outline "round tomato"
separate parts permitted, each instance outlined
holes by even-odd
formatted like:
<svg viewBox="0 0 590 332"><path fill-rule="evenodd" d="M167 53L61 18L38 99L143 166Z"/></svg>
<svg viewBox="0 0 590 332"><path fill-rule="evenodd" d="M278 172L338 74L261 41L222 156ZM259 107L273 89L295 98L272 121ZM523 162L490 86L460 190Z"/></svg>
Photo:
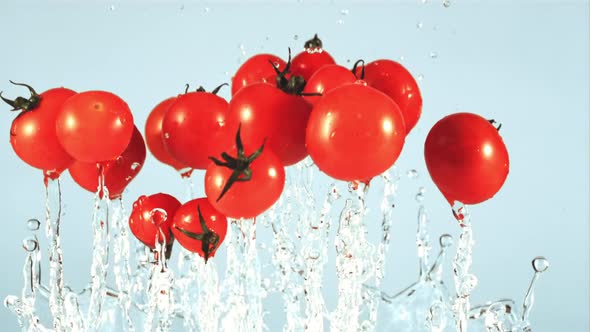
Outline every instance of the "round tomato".
<svg viewBox="0 0 590 332"><path fill-rule="evenodd" d="M173 239L170 235L170 228L175 214L181 204L176 198L168 194L162 193L152 195L148 196L142 195L133 203L133 209L129 218L129 226L132 233L135 237L147 246L153 249L156 247L156 238L159 243L165 243L169 245Z"/></svg>
<svg viewBox="0 0 590 332"><path fill-rule="evenodd" d="M402 115L398 107L389 97L375 89L360 83L355 83L339 87L329 92L320 99L315 106L309 119L306 134L307 147L311 157L320 170L334 178L347 181L366 180L380 174L390 168L400 155L405 139L405 128Z"/></svg>
<svg viewBox="0 0 590 332"><path fill-rule="evenodd" d="M232 96L236 94L241 89L251 84L264 82L265 83L275 84L277 75L271 63L280 69L285 68L287 63L279 57L271 54L258 54L253 56L243 63L232 78L232 83L231 90Z"/></svg>
<svg viewBox="0 0 590 332"><path fill-rule="evenodd" d="M174 102L176 101L177 97L172 97L163 101L157 105L155 107L150 113L146 121L145 128L145 138L148 148L154 157L161 162L172 167L178 171L187 168L187 166L173 158L167 150L164 144L162 130L163 119L167 111Z"/></svg>
<svg viewBox="0 0 590 332"><path fill-rule="evenodd" d="M211 257L213 257L226 236L228 224L227 218L213 207L206 198L200 198L189 201L179 208L174 216L173 223L171 228L175 238L185 249L198 254L207 261Z"/></svg>
<svg viewBox="0 0 590 332"><path fill-rule="evenodd" d="M176 101L170 106L163 119L162 126L163 142L167 150L175 159L192 168L199 169L206 169L210 162L209 156L217 155L227 143L224 136L224 128L229 104L222 98L212 93L198 91L188 93L178 96Z"/></svg>
<svg viewBox="0 0 590 332"><path fill-rule="evenodd" d="M245 146L257 147L261 145L266 138L268 146L280 159L285 166L294 164L304 159L308 154L305 147L305 130L312 106L303 97L284 92L275 86L263 82L245 87L233 97L229 104L227 127L228 133L235 133L240 123L242 138Z"/></svg>
<svg viewBox="0 0 590 332"><path fill-rule="evenodd" d="M101 91L87 91L75 95L67 99L57 117L56 123L58 140L67 153L77 160L84 162L101 162L111 160L122 154L130 142L134 127L132 114L127 104L119 97L109 92Z"/></svg>
<svg viewBox="0 0 590 332"><path fill-rule="evenodd" d="M357 79L351 71L345 67L334 64L330 64L324 66L316 71L307 82L303 92L307 94L311 94L315 93L320 94L325 94L337 87L347 84L353 83L357 81ZM314 106L321 97L322 96L305 96L304 98Z"/></svg>
<svg viewBox="0 0 590 332"><path fill-rule="evenodd" d="M127 186L135 177L141 169L145 161L146 151L144 141L138 129L134 128L133 136L129 144L125 150L120 156L113 160L102 163L105 185L109 192L109 198L114 199L120 197ZM98 183L100 165L96 163L87 163L78 161L74 161L69 168L70 174L76 183L85 189L91 192L96 192L100 189Z"/></svg>
<svg viewBox="0 0 590 332"><path fill-rule="evenodd" d="M31 95L28 100L21 96L13 100L1 98L12 107L14 111L21 111L17 117L13 120L10 131L10 142L13 149L20 159L31 166L43 170L46 175L52 174L56 177L73 162L72 157L66 153L58 141L55 130L56 117L63 103L77 92L64 88L57 88L51 89L39 95L32 87L21 83L10 82L27 87Z"/></svg>
<svg viewBox="0 0 590 332"><path fill-rule="evenodd" d="M255 151L248 146L242 144L240 132L244 130L239 128L236 135L236 146L229 154L224 152L221 156L223 161L213 158L214 163L209 166L205 175L205 192L208 199L215 208L229 217L237 219L242 218L246 219L255 217L269 208L277 201L281 194L285 183L285 173L283 165L278 157L263 144Z"/></svg>
<svg viewBox="0 0 590 332"><path fill-rule="evenodd" d="M422 96L415 80L409 71L400 64L391 60L377 60L367 64L364 68L365 74L362 78L370 86L384 93L394 100L399 107L404 118L407 133L409 133L419 120L422 110ZM363 69L359 67L357 70L357 76Z"/></svg>
<svg viewBox="0 0 590 332"><path fill-rule="evenodd" d="M326 65L335 64L335 61L329 53L323 49L322 41L318 37L316 33L314 37L306 42L304 46L304 51L295 56L292 61L291 69L292 75L302 76L306 82L308 81L316 71Z"/></svg>
<svg viewBox="0 0 590 332"><path fill-rule="evenodd" d="M470 113L457 113L445 117L437 122L430 131L426 139L424 152L426 164L431 177L439 189L452 206L456 200L465 204L476 204L484 201L494 196L502 186L509 172L509 156L503 141L496 128L489 121L478 115Z"/></svg>

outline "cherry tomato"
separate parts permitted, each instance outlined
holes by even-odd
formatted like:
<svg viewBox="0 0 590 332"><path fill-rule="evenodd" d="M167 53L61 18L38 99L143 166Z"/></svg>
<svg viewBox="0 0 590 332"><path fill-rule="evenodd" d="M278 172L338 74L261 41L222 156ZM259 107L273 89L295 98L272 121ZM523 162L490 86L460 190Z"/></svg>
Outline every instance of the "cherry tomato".
<svg viewBox="0 0 590 332"><path fill-rule="evenodd" d="M323 46L321 41L316 34L313 39L307 41L304 46L304 51L300 53L293 58L291 67L292 75L298 75L303 77L307 82L315 72L324 66L336 63L330 54L322 48Z"/></svg>
<svg viewBox="0 0 590 332"><path fill-rule="evenodd" d="M139 173L145 161L146 151L144 141L138 129L134 128L133 136L129 144L125 150L120 156L113 160L103 163L105 184L109 192L109 199L119 198L127 186L135 177ZM76 183L85 189L91 192L97 192L98 188L99 169L96 163L87 163L78 161L74 161L69 168L70 174Z"/></svg>
<svg viewBox="0 0 590 332"><path fill-rule="evenodd" d="M226 143L223 130L225 125L228 108L228 103L222 98L212 93L208 93L203 91L191 92L178 96L176 102L171 105L163 118L162 129L164 146L174 158L184 164L196 169L206 169L210 162L209 157L220 153Z"/></svg>
<svg viewBox="0 0 590 332"><path fill-rule="evenodd" d="M227 130L231 133L235 133L240 123L242 127L242 138L245 146L258 147L267 139L267 147L277 155L285 166L294 164L304 159L308 155L305 145L305 129L312 107L303 97L286 93L271 84L259 83L245 87L233 97L229 104L228 123Z"/></svg>
<svg viewBox="0 0 590 332"><path fill-rule="evenodd" d="M206 198L197 198L186 203L179 208L174 216L173 223L171 228L175 238L185 249L198 254L207 261L210 257L213 257L226 236L228 224L227 218L213 207Z"/></svg>
<svg viewBox="0 0 590 332"><path fill-rule="evenodd" d="M445 117L437 122L430 131L426 139L424 152L427 168L434 182L452 206L456 200L466 204L475 204L480 203L494 196L502 186L509 172L509 156L503 141L496 128L487 120L479 115L468 113L457 113Z"/></svg>
<svg viewBox="0 0 590 332"><path fill-rule="evenodd" d="M170 229L176 211L180 208L181 204L176 198L168 194L163 193L159 193L148 196L142 195L133 203L133 209L129 218L129 227L134 236L148 247L155 249L156 245L156 237L159 243L163 243L170 244L173 239L170 235Z"/></svg>
<svg viewBox="0 0 590 332"><path fill-rule="evenodd" d="M240 132L246 130L239 127L236 136L236 147L228 154L222 154L222 161L212 157L213 163L209 166L205 175L205 193L211 204L219 211L229 217L237 219L242 218L254 218L269 208L277 201L281 194L285 183L285 173L283 165L280 160L273 152L263 145L255 151L251 148L242 144Z"/></svg>
<svg viewBox="0 0 590 332"><path fill-rule="evenodd" d="M382 59L384 60L378 60L368 63L365 67L364 81L370 86L384 93L393 99L399 107L404 118L407 133L409 133L419 120L422 110L422 99L420 91L415 80L409 71L400 64L394 61ZM357 67L357 77L361 73L361 68Z"/></svg>
<svg viewBox="0 0 590 332"><path fill-rule="evenodd" d="M15 153L26 163L33 167L43 170L45 174L55 178L73 162L72 158L61 146L56 135L55 128L57 115L65 101L77 93L69 89L63 88L56 88L48 90L39 95L33 88L25 84L12 82L13 84L27 87L31 95L29 99L22 97L11 100L1 97L5 102L12 106L15 111L21 111L12 123L10 133L10 142Z"/></svg>
<svg viewBox="0 0 590 332"><path fill-rule="evenodd" d="M167 150L164 144L162 130L162 123L166 112L175 101L176 101L177 97L172 97L163 101L157 105L155 107L150 113L146 121L145 128L145 138L148 148L154 157L161 162L170 166L179 171L188 167L182 163L173 158Z"/></svg>
<svg viewBox="0 0 590 332"><path fill-rule="evenodd" d="M330 64L324 66L316 71L307 82L303 92L308 94L313 93L325 94L337 87L347 84L353 83L357 81L357 79L351 71L345 67L334 64ZM304 98L314 106L321 97L319 96L305 96Z"/></svg>
<svg viewBox="0 0 590 332"><path fill-rule="evenodd" d="M72 96L64 103L56 121L58 140L68 154L78 161L87 162L101 162L111 160L122 154L130 142L134 127L132 114L127 104L119 97L109 92L101 91L87 91Z"/></svg>
<svg viewBox="0 0 590 332"><path fill-rule="evenodd" d="M306 134L307 147L311 157L320 170L333 178L348 181L369 179L385 171L392 166L400 154L405 140L405 129L401 112L393 100L384 94L375 89L360 83L355 83L342 86L332 90L322 97L315 106L309 119Z"/></svg>
<svg viewBox="0 0 590 332"><path fill-rule="evenodd" d="M232 79L231 92L233 96L241 89L251 84L265 82L266 83L275 84L277 75L271 64L272 62L280 69L285 68L286 62L279 57L271 54L257 54L247 60L239 68Z"/></svg>

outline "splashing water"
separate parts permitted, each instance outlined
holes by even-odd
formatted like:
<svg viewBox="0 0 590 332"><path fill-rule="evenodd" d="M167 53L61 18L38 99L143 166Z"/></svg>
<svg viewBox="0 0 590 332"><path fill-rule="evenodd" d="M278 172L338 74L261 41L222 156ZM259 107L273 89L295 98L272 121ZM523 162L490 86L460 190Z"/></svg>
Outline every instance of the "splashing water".
<svg viewBox="0 0 590 332"><path fill-rule="evenodd" d="M39 295L48 299L52 331L71 330L172 331L178 328L188 331L262 331L269 328L264 324L268 316L263 305L268 297L275 294L282 300L285 317L283 331L379 331L384 330L407 331L466 331L468 321L470 331L530 331L529 313L534 302L534 287L540 274L549 268L547 261L540 256L533 261L535 272L521 310L510 300L500 300L471 308L469 297L478 280L470 273L473 243L469 212L459 203L452 209L462 229L452 264L456 292L453 296L443 281L446 258L453 241L447 233L439 237L439 253L433 257L428 214L424 205L425 188L419 187L415 198L418 205L416 241L419 270L417 281L393 296L382 292L386 258L389 249L395 199L400 179L395 168L366 183L334 183L325 188L314 180L318 171L309 158L287 171L285 192L273 208L255 220L231 220L224 246L226 251L225 273L223 279L219 272L221 255L205 263L201 257L176 246L178 263L170 269L168 259L172 245L156 241L158 247L153 251L130 238L122 198L109 202L107 187L98 187L92 224L94 241L90 286L79 292L71 290L63 281L59 232L61 212L61 196L58 182L49 182L47 189L47 236L49 240L49 284L45 287L41 281L41 253L35 233L41 226L38 220L30 219L25 224L33 234L22 243L27 255L23 271L25 284L21 296L7 296L5 304L16 316L25 331L49 331L38 318ZM330 252L336 252L337 299L325 297L324 277L334 270L328 269ZM376 228L379 240L373 243L369 239L370 219L381 219ZM195 197L192 179L185 177L186 201ZM272 243L260 243L256 234L264 231L272 235ZM151 216L161 222L171 217L156 209ZM418 178L417 170L408 170L405 176L413 182ZM376 202L380 205L372 212L371 202Z"/></svg>

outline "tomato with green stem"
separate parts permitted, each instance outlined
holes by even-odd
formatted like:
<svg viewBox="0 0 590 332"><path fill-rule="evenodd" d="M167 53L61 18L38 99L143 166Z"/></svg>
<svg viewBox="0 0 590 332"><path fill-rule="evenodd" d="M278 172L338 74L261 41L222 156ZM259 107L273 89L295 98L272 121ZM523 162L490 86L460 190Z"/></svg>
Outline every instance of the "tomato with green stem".
<svg viewBox="0 0 590 332"><path fill-rule="evenodd" d="M281 71L278 67L270 63L266 65L276 72L276 84L257 83L243 88L232 99L229 104L227 127L228 133L235 133L240 125L242 129L242 139L245 146L258 147L267 139L267 145L281 160L285 166L292 165L302 160L308 155L305 145L305 130L312 106L302 96L307 95L303 91L306 82L299 76L289 76L290 64L290 49L289 52L289 60L285 68Z"/></svg>
<svg viewBox="0 0 590 332"><path fill-rule="evenodd" d="M267 83L274 84L276 80L277 74L271 66L269 66L269 62L274 64L276 67L281 69L286 67L286 62L276 55L268 54L258 54L253 56L243 63L232 78L231 93L233 97L238 92L245 87L257 83Z"/></svg>
<svg viewBox="0 0 590 332"><path fill-rule="evenodd" d="M210 162L209 156L218 154L226 144L224 130L228 109L228 102L221 97L217 96L218 91L227 84L222 84L210 92L206 92L201 86L196 92L189 92L179 96L167 111L162 120L162 138L166 149L173 158L194 169L206 169Z"/></svg>
<svg viewBox="0 0 590 332"><path fill-rule="evenodd" d="M133 209L129 218L129 226L132 233L137 239L152 249L155 249L157 243L165 243L169 247L174 238L171 235L171 225L176 212L182 204L174 197L168 194L162 193L158 193L149 196L143 195L138 198L133 204Z"/></svg>
<svg viewBox="0 0 590 332"><path fill-rule="evenodd" d="M285 182L285 173L283 165L277 156L263 144L255 152L250 147L242 144L240 126L236 134L236 145L231 154L224 152L220 155L223 160L211 157L212 163L207 170L205 176L205 189L206 195L212 205L226 216L237 219L244 219L253 218L262 213L273 205L281 195Z"/></svg>
<svg viewBox="0 0 590 332"><path fill-rule="evenodd" d="M213 207L206 198L200 198L189 201L184 204L176 211L171 227L172 232L176 240L186 249L199 255L204 258L206 262L215 255L216 251L224 240L227 232L228 223L227 218Z"/></svg>
<svg viewBox="0 0 590 332"><path fill-rule="evenodd" d="M51 89L39 94L29 85L10 81L12 84L27 87L30 93L30 98L18 97L13 100L7 99L0 94L0 98L14 109L11 111L21 111L12 122L10 132L10 142L13 149L21 160L33 167L43 170L46 175L56 178L74 161L59 143L55 129L57 116L66 100L77 93L64 87Z"/></svg>
<svg viewBox="0 0 590 332"><path fill-rule="evenodd" d="M331 65L336 63L335 61L329 53L323 49L323 43L316 33L313 38L305 42L303 51L295 56L292 61L292 75L297 75L303 77L304 80L308 81L313 75L313 74L326 65Z"/></svg>
<svg viewBox="0 0 590 332"><path fill-rule="evenodd" d="M308 96L304 97L310 104L315 105L321 96L340 86L353 83L357 81L357 79L351 71L345 67L334 64L330 64L322 67L315 72L307 82L303 91L304 93L311 94L319 94L316 96Z"/></svg>
<svg viewBox="0 0 590 332"><path fill-rule="evenodd" d="M502 138L499 134L499 127L494 127L495 121L486 119L476 114L470 113L456 113L447 116L438 121L429 132L425 142L424 153L426 164L431 177L434 182L451 205L456 201L466 204L477 204L487 200L494 196L503 185L509 172L509 155Z"/></svg>

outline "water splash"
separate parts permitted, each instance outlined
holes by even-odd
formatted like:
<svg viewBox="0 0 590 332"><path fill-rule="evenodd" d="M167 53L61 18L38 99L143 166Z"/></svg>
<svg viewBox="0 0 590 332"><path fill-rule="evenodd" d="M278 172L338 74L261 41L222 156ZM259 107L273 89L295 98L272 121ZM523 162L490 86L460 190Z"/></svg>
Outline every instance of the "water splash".
<svg viewBox="0 0 590 332"><path fill-rule="evenodd" d="M53 318L53 328L59 331L64 328L63 323L61 320L64 314L63 309L63 293L64 281L61 243L60 236L60 226L62 206L61 205L61 195L60 180L59 179L48 179L46 187L46 235L49 241L49 308Z"/></svg>

